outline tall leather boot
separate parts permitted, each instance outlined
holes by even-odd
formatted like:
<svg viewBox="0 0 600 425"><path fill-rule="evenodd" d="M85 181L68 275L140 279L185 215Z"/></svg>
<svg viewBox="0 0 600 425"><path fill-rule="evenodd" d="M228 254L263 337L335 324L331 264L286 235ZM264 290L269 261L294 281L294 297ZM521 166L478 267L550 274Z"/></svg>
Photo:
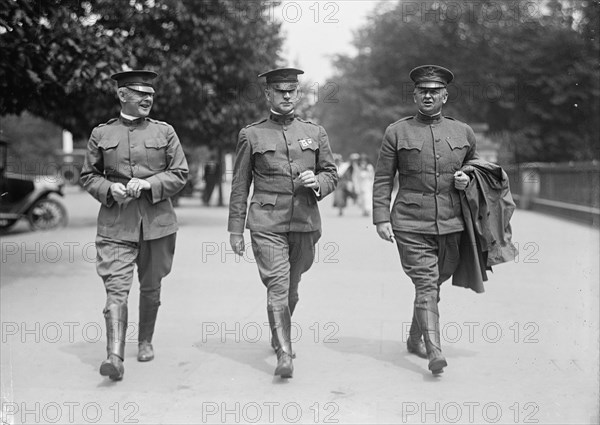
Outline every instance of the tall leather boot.
<svg viewBox="0 0 600 425"><path fill-rule="evenodd" d="M105 309L104 313L107 331L107 359L103 361L100 367L100 374L116 381L122 379L124 372L123 359L124 361L125 340L127 327L128 313L127 304L112 304Z"/></svg>
<svg viewBox="0 0 600 425"><path fill-rule="evenodd" d="M277 306L269 307L271 314L269 317L271 330L274 344L277 348L277 353L278 363L274 375L284 378L292 378L293 374L292 348L290 332L291 324L291 318L288 305L283 306Z"/></svg>
<svg viewBox="0 0 600 425"><path fill-rule="evenodd" d="M139 314L138 348L138 353L137 360L141 362L146 362L154 359L154 353L152 344L151 344L155 326L158 310L160 304L152 303L144 298L140 297Z"/></svg>
<svg viewBox="0 0 600 425"><path fill-rule="evenodd" d="M290 317L292 317L295 310L296 306L298 302L298 299L294 300L289 302ZM292 350L292 358L295 359L296 357L296 352Z"/></svg>
<svg viewBox="0 0 600 425"><path fill-rule="evenodd" d="M275 321L273 313L273 308L269 305L267 309L268 318L271 332L271 346L276 354L279 349L279 343L274 325Z"/></svg>
<svg viewBox="0 0 600 425"><path fill-rule="evenodd" d="M277 353L279 349L279 342L277 337L276 332L273 326L271 326L271 346L273 349L275 353ZM271 306L268 306L267 309L268 315L268 319L270 324L275 322L274 316L273 315L273 311ZM294 359L296 358L296 354L293 350L292 353L292 358ZM292 313L290 308L290 318Z"/></svg>
<svg viewBox="0 0 600 425"><path fill-rule="evenodd" d="M428 296L415 300L415 314L419 327L423 334L429 363L428 367L435 376L443 372L443 368L447 366L446 360L442 354L439 324L439 314L436 296Z"/></svg>
<svg viewBox="0 0 600 425"><path fill-rule="evenodd" d="M290 300L288 303L289 306L290 316L293 316L293 314L295 310L296 306L298 302L298 300Z"/></svg>
<svg viewBox="0 0 600 425"><path fill-rule="evenodd" d="M409 330L409 336L407 340L407 351L418 356L422 358L427 358L427 354L426 347L423 341L422 337L422 333L419 327L414 309L413 308L413 313L411 326Z"/></svg>

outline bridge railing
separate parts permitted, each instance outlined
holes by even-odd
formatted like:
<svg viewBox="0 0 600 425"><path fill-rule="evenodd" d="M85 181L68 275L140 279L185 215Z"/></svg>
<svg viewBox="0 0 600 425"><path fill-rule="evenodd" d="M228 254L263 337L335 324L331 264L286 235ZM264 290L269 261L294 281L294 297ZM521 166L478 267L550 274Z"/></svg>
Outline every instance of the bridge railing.
<svg viewBox="0 0 600 425"><path fill-rule="evenodd" d="M512 195L519 208L528 209L544 212L592 224L596 226L600 225L600 164L597 160L587 162L551 163L528 163L503 166L509 177Z"/></svg>

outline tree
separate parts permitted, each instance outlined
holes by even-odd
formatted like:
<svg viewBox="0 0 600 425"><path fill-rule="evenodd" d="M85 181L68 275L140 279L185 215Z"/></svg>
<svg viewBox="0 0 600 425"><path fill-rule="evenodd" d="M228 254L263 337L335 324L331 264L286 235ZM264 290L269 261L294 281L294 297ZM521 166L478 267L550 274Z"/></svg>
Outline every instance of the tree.
<svg viewBox="0 0 600 425"><path fill-rule="evenodd" d="M449 88L450 98L444 113L468 122L486 122L494 133L511 134L511 143L522 161L561 161L575 159L599 158L598 141L600 136L595 116L599 113L598 24L598 2L557 0L543 2L482 0L453 2L398 2L394 8L373 14L366 25L358 32L354 42L359 52L356 57L339 57L336 62L337 74L331 81L339 84L340 103L336 105L317 104L315 110L332 136L334 148L344 153L360 149L375 156L386 125L404 116L413 114L412 83L408 78L409 71L415 66L428 63L440 64L453 70L457 78ZM345 142L338 148L334 141L339 138Z"/></svg>
<svg viewBox="0 0 600 425"><path fill-rule="evenodd" d="M122 63L129 61L130 57L123 44L124 37L99 31L85 20L89 17L90 5L86 2L53 0L42 1L13 0L0 3L0 45L4 58L0 65L0 115L19 114L26 110L49 120L80 135L88 130L93 117L114 108L114 96L108 97L111 85L107 80L112 71L120 68Z"/></svg>
<svg viewBox="0 0 600 425"><path fill-rule="evenodd" d="M55 0L13 0L2 2L0 8L0 47L5 58L0 66L0 114L17 114L25 110L48 119L73 132L76 138L87 138L92 127L113 117L118 109L114 86L109 76L127 65L132 68L151 68L160 74L153 115L174 125L184 144L208 144L231 147L240 126L258 117L264 110L256 78L257 74L278 61L281 44L279 25L270 14L273 5L262 2L245 3L233 0L131 0L116 7L112 0L67 1Z"/></svg>
<svg viewBox="0 0 600 425"><path fill-rule="evenodd" d="M261 91L256 76L264 69L277 61L277 53L281 46L278 23L271 19L267 4L262 2L216 1L177 1L161 0L150 6L150 2L134 2L132 9L114 8L111 1L98 2L102 5L102 16L96 24L126 33L138 64L158 70L161 74L159 95L156 100L156 114L173 124L184 139L216 145L223 142L230 143L241 127L264 113Z"/></svg>

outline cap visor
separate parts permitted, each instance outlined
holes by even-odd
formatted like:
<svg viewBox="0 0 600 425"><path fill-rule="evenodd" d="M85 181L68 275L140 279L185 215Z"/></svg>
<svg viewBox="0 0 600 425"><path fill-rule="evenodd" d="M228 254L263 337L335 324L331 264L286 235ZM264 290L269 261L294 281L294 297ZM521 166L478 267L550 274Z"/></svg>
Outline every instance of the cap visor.
<svg viewBox="0 0 600 425"><path fill-rule="evenodd" d="M270 83L269 85L275 89L278 90L290 91L295 89L300 85L296 82L279 82L277 83Z"/></svg>
<svg viewBox="0 0 600 425"><path fill-rule="evenodd" d="M155 92L154 88L150 87L151 86L137 85L127 85L126 87L133 90L141 92L146 93L154 94Z"/></svg>
<svg viewBox="0 0 600 425"><path fill-rule="evenodd" d="M415 86L418 88L428 88L433 89L440 88L444 88L447 86L446 85L440 82L435 82L431 81L429 82L421 82L416 84Z"/></svg>

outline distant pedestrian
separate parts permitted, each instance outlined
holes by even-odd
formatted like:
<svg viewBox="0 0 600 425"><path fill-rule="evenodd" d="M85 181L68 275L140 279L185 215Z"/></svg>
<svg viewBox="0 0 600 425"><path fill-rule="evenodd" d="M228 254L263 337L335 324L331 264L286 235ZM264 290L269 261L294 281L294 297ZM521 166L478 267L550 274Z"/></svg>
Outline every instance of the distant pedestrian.
<svg viewBox="0 0 600 425"><path fill-rule="evenodd" d="M348 199L356 199L356 194L354 190L353 171L350 161L344 162L340 158L336 163L338 174L338 182L334 194L334 199L333 206L338 209L338 215L342 216L348 204Z"/></svg>
<svg viewBox="0 0 600 425"><path fill-rule="evenodd" d="M368 160L367 154L361 154L357 162L354 167L353 176L354 186L356 194L356 201L361 210L363 216L370 216L372 209L372 193L374 178L374 168Z"/></svg>
<svg viewBox="0 0 600 425"><path fill-rule="evenodd" d="M161 281L171 271L178 225L170 198L185 186L188 174L188 165L178 137L171 125L148 117L153 105L154 95L153 80L158 76L153 71L142 70L116 73L111 78L118 82L117 94L121 105L120 116L94 128L89 139L86 156L80 179L84 188L101 203L98 219L96 242L96 270L103 280L107 296L104 310L107 332L107 359L100 365L100 374L114 380L123 378L125 341L128 318L128 297L132 284L134 269L136 265L140 284L138 347L138 360L144 362L154 359L152 340L160 301Z"/></svg>
<svg viewBox="0 0 600 425"><path fill-rule="evenodd" d="M272 345L277 354L278 363L274 374L286 378L293 377L292 346L290 332L291 318L298 301L298 287L302 274L312 266L315 254L315 246L321 235L321 221L317 203L334 190L337 182L337 173L327 135L323 127L295 116L294 109L299 99L298 86L298 76L304 72L294 68L279 68L258 75L266 78L265 97L271 108L269 117L244 128L239 133L229 209L228 227L231 247L236 254L242 255L245 248L243 232L245 227L250 229L252 247L262 281L267 289L267 311L272 337ZM254 188L248 209L248 198L252 182Z"/></svg>
<svg viewBox="0 0 600 425"><path fill-rule="evenodd" d="M218 184L221 178L221 169L219 160L215 154L211 154L209 159L206 163L204 167L204 173L203 177L205 185L204 186L204 190L202 194L202 201L205 206L209 206L215 186Z"/></svg>

